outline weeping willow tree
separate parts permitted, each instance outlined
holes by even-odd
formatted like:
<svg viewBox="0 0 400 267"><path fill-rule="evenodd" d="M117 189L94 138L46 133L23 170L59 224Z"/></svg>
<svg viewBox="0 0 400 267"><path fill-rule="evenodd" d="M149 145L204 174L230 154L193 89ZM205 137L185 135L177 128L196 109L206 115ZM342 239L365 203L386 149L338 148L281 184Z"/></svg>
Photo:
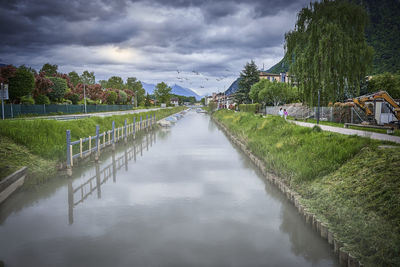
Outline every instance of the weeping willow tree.
<svg viewBox="0 0 400 267"><path fill-rule="evenodd" d="M318 90L321 94L321 103L325 105L329 102L340 101L346 98L358 95L360 82L365 76L371 65L373 53L373 49L367 45L364 32L368 17L362 7L343 0L332 1L323 0L319 2L311 3L309 7L302 9L299 13L295 29L285 34L285 59L290 63L289 72L293 77L293 81L297 84L304 102L310 105L316 105Z"/></svg>

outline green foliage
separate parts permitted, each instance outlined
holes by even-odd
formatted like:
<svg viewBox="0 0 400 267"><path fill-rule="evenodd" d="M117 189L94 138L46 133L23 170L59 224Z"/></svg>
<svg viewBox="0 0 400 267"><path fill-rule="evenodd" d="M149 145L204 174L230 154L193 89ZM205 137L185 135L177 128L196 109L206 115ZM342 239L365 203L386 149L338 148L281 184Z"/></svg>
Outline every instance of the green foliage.
<svg viewBox="0 0 400 267"><path fill-rule="evenodd" d="M69 72L68 75L72 84L75 86L80 83L82 83L81 79L78 74L77 72L73 71L71 72Z"/></svg>
<svg viewBox="0 0 400 267"><path fill-rule="evenodd" d="M399 33L400 25L400 2L395 0L378 1L376 0L358 0L356 2L365 7L369 15L370 22L366 29L366 35L368 44L374 47L375 52L373 60L373 74L388 72L394 73L400 69L400 55L399 51L400 43L400 37Z"/></svg>
<svg viewBox="0 0 400 267"><path fill-rule="evenodd" d="M68 89L66 80L58 77L48 77L48 79L54 84L51 86L51 90L48 95L49 95L49 98L53 101L60 101L64 96Z"/></svg>
<svg viewBox="0 0 400 267"><path fill-rule="evenodd" d="M20 101L22 104L31 105L35 104L35 101L32 96L28 95L30 96L22 96L20 99Z"/></svg>
<svg viewBox="0 0 400 267"><path fill-rule="evenodd" d="M14 101L17 100L23 96L30 95L32 92L34 88L35 84L35 79L34 75L29 69L24 66L20 66L16 71L14 77L9 78L9 93L10 99Z"/></svg>
<svg viewBox="0 0 400 267"><path fill-rule="evenodd" d="M85 70L80 77L80 79L82 83L87 85L90 84L95 84L95 77L94 72L90 72L86 70Z"/></svg>
<svg viewBox="0 0 400 267"><path fill-rule="evenodd" d="M71 104L77 105L80 99L80 98L79 94L78 94L74 93L76 94L71 94L68 99L73 103Z"/></svg>
<svg viewBox="0 0 400 267"><path fill-rule="evenodd" d="M52 65L49 63L47 63L43 65L40 71L40 72L44 72L46 76L53 76L57 74L58 66L56 65Z"/></svg>
<svg viewBox="0 0 400 267"><path fill-rule="evenodd" d="M106 85L107 88L110 88L122 90L124 87L124 83L121 77L117 76L113 76L109 78Z"/></svg>
<svg viewBox="0 0 400 267"><path fill-rule="evenodd" d="M294 102L299 99L297 88L290 85L286 83L276 82L277 81L272 82L266 79L263 79L258 82L254 84L251 88L249 95L252 100L256 102L275 106L288 103Z"/></svg>
<svg viewBox="0 0 400 267"><path fill-rule="evenodd" d="M317 101L317 92L321 89L321 100L322 104L339 101L359 94L360 81L364 78L371 64L373 51L366 43L364 32L367 21L367 15L363 8L349 2L341 0L332 1L324 0L320 2L311 3L309 8L304 8L299 12L295 30L286 33L285 37L286 59L290 65L290 72L302 93L303 101L311 105L315 105Z"/></svg>
<svg viewBox="0 0 400 267"><path fill-rule="evenodd" d="M287 59L283 58L281 61L276 64L266 71L266 72L276 74L285 73L289 71L289 65L287 61Z"/></svg>
<svg viewBox="0 0 400 267"><path fill-rule="evenodd" d="M257 66L253 60L251 62L246 64L244 68L240 74L240 78L238 87L238 91L235 94L235 101L240 104L241 103L250 103L251 101L249 95L250 90L252 85L258 82L259 80L259 72Z"/></svg>
<svg viewBox="0 0 400 267"><path fill-rule="evenodd" d="M119 90L118 95L117 103L120 104L126 104L127 100L127 95L123 90Z"/></svg>
<svg viewBox="0 0 400 267"><path fill-rule="evenodd" d="M151 106L150 97L148 93L147 94L145 100L145 104L144 102L145 107L147 107Z"/></svg>
<svg viewBox="0 0 400 267"><path fill-rule="evenodd" d="M371 92L384 91L388 92L391 97L395 99L400 99L400 74L393 74L386 72L386 73L373 76L369 81L368 84L368 92Z"/></svg>
<svg viewBox="0 0 400 267"><path fill-rule="evenodd" d="M171 97L170 93L172 89L172 88L168 86L163 82L157 84L155 90L154 89L154 94L159 104L160 103L164 103L166 104L170 103L170 97Z"/></svg>
<svg viewBox="0 0 400 267"><path fill-rule="evenodd" d="M259 113L258 112L260 108L260 104L239 104L239 110L242 112Z"/></svg>
<svg viewBox="0 0 400 267"><path fill-rule="evenodd" d="M205 98L204 97L200 99L202 100L200 101L202 105L205 105Z"/></svg>
<svg viewBox="0 0 400 267"><path fill-rule="evenodd" d="M35 104L41 105L44 104L50 104L50 100L49 99L46 95L41 94L39 95L38 95L34 98L35 102Z"/></svg>
<svg viewBox="0 0 400 267"><path fill-rule="evenodd" d="M108 93L106 100L107 104L115 104L115 102L116 102L118 98L118 94L116 92L112 91Z"/></svg>
<svg viewBox="0 0 400 267"><path fill-rule="evenodd" d="M128 77L127 80L125 87L128 89L133 91L135 95L134 97L135 101L135 106L142 105L145 100L145 90L143 87L141 82L134 77Z"/></svg>

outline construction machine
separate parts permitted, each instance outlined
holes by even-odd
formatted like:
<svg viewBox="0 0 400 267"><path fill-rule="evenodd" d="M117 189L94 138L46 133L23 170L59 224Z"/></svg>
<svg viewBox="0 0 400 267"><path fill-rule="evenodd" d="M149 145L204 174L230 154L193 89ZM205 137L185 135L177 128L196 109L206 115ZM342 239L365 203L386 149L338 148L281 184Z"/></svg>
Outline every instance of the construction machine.
<svg viewBox="0 0 400 267"><path fill-rule="evenodd" d="M397 119L396 123L399 124L400 122L400 107L386 91L381 91L373 93L364 95L352 99L354 103L364 111L368 118L370 122L375 123L376 123L374 116L374 113L369 106L368 102L374 102L377 100L383 100L385 104L386 104L388 108L394 115Z"/></svg>

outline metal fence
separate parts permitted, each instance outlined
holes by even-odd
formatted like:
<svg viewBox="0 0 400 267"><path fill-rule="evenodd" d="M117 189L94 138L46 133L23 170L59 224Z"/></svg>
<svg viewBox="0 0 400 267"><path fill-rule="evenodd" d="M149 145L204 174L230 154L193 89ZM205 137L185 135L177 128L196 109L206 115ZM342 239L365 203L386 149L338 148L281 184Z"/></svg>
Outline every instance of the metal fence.
<svg viewBox="0 0 400 267"><path fill-rule="evenodd" d="M320 117L319 115L321 121L326 121L342 123L360 123L367 120L365 114L358 108L348 106L346 107L320 107ZM265 109L265 114L274 115L278 115L280 108L287 110L289 116L293 117L296 119L310 119L308 118L316 119L317 115L317 107L310 108L305 106L267 106Z"/></svg>
<svg viewBox="0 0 400 267"><path fill-rule="evenodd" d="M79 158L83 159L89 156L93 153L95 153L97 159L99 155L101 150L107 146L112 145L121 140L126 140L127 137L131 135L135 136L136 132L146 129L151 128L156 122L156 118L155 114L148 116L147 114L145 120L142 120L142 116L140 116L140 121L136 122L136 117L133 118L133 123L127 124L126 118L125 120L124 126L115 128L115 121L112 122L112 129L104 132L100 134L100 128L97 124L96 129L96 136L91 136L74 141L71 141L71 134L70 130L66 130L66 141L67 149L66 153L67 163L67 167L70 168L74 165L74 159L78 160ZM74 154L74 151L79 151L79 152Z"/></svg>
<svg viewBox="0 0 400 267"><path fill-rule="evenodd" d="M38 115L50 115L60 113L66 114L77 113L85 113L84 105L55 104L45 105L35 105L13 104L4 104L4 112L5 118L14 118L22 116L27 114ZM134 105L87 105L87 113L98 112L117 111L130 110L134 108ZM0 109L1 116L2 118L2 110Z"/></svg>

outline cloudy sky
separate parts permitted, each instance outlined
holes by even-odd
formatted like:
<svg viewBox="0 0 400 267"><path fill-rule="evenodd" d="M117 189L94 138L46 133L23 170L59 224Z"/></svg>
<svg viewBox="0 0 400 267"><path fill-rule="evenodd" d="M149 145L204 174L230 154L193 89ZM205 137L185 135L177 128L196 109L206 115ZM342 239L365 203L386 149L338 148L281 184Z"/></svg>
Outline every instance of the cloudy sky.
<svg viewBox="0 0 400 267"><path fill-rule="evenodd" d="M133 77L148 83L156 83L164 81L171 85L175 83L192 89L201 95L226 89L238 75L245 63L253 59L261 70L264 63L266 69L278 62L283 57L284 33L293 29L298 11L309 3L309 0L221 0L163 0L145 1L123 0L0 0L0 63L19 65L25 64L39 70L44 63L58 64L60 73L74 70L81 74L84 70L95 71L96 80L107 79L112 76Z"/></svg>

